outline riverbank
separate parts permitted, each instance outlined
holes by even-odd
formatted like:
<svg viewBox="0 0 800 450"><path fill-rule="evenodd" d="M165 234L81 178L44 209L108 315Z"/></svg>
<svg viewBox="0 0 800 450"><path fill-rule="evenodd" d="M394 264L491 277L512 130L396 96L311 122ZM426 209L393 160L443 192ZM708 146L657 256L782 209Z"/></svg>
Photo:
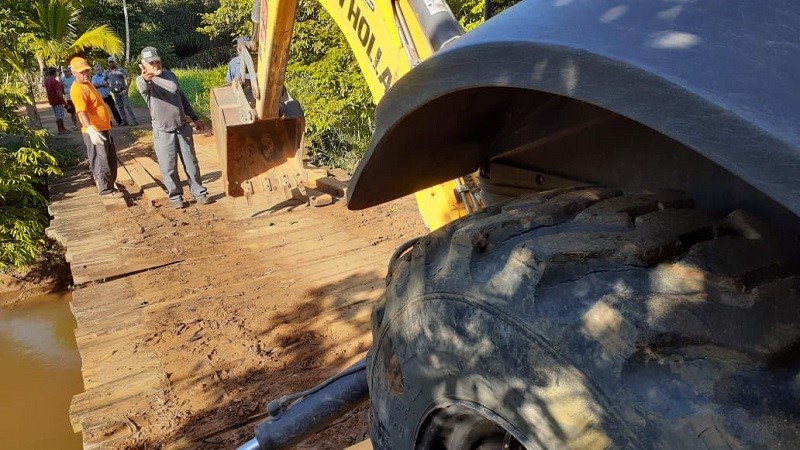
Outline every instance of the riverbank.
<svg viewBox="0 0 800 450"><path fill-rule="evenodd" d="M20 270L14 270L10 269L0 273L0 308L10 308L23 305L44 295L68 291L72 283L70 268L64 257L64 249L56 242L48 239L48 243L44 252L33 265Z"/></svg>

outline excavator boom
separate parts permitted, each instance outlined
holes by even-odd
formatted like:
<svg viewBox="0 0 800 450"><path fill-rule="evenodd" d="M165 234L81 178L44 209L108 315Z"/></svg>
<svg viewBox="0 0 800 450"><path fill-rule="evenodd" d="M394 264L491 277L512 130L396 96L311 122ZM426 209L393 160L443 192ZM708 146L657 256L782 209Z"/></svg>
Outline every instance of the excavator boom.
<svg viewBox="0 0 800 450"><path fill-rule="evenodd" d="M254 0L253 18L256 23L254 38L248 46L240 46L241 67L253 73L239 77L230 84L212 89L211 98L212 123L222 167L222 174L227 196L249 196L264 191L282 190L288 197L306 200L307 190L318 188L303 162L303 136L305 122L301 106L290 97L284 86L285 75L298 0ZM422 60L464 32L443 0L318 0L327 11L347 39L376 104L396 81ZM464 213L452 205L461 201L452 182L445 187L436 187L420 196L428 206L421 206L423 217L432 229Z"/></svg>
<svg viewBox="0 0 800 450"><path fill-rule="evenodd" d="M265 80L258 84L258 91L256 95L256 116L262 120L275 119L279 118L281 100L283 96L285 72L288 58L298 0L281 0L275 1L255 0L259 6L259 25L257 38L258 46L258 65L256 76L257 80Z"/></svg>

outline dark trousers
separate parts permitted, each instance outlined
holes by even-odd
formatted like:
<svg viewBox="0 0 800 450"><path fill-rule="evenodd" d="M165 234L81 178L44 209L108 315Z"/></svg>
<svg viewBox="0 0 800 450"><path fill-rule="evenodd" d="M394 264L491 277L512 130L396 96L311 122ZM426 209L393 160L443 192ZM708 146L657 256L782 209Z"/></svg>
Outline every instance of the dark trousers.
<svg viewBox="0 0 800 450"><path fill-rule="evenodd" d="M110 95L106 97L103 97L103 99L109 106L111 110L117 125L121 125L122 123L122 119L116 107L113 97Z"/></svg>
<svg viewBox="0 0 800 450"><path fill-rule="evenodd" d="M167 189L170 200L176 201L181 200L183 191L178 174L177 158L181 160L188 179L192 195L197 198L207 195L207 189L202 185L200 173L193 142L193 132L191 126L187 123L176 130L168 131L153 129L153 144L164 184Z"/></svg>
<svg viewBox="0 0 800 450"><path fill-rule="evenodd" d="M82 135L87 151L89 166L98 189L101 195L112 193L116 190L115 183L117 176L117 157L115 145L109 131L100 131L106 139L103 145L94 145L87 133Z"/></svg>

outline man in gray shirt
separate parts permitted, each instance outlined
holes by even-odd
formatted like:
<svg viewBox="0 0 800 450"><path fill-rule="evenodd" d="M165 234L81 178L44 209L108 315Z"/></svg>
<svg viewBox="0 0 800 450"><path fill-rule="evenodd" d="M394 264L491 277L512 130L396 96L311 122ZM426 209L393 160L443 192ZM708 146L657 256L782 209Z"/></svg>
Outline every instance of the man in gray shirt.
<svg viewBox="0 0 800 450"><path fill-rule="evenodd" d="M137 87L149 109L152 120L153 142L164 184L167 189L171 205L176 208L184 208L186 204L183 199L183 192L178 175L177 158L179 154L189 181L191 192L196 201L201 204L209 203L206 188L202 186L200 173L194 148L192 129L190 122L194 122L199 133L205 131L205 125L198 117L179 85L175 74L163 68L156 47L146 47L142 50L140 63L141 75L136 78Z"/></svg>

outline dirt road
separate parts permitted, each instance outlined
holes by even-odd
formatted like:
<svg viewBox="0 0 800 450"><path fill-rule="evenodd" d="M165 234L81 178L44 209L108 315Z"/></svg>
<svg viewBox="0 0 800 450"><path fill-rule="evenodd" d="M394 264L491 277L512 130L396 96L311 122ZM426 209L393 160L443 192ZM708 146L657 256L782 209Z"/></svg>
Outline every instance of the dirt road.
<svg viewBox="0 0 800 450"><path fill-rule="evenodd" d="M99 200L83 166L69 170L65 178L54 184L54 223L65 242L78 285L73 306L78 323L76 334L82 357L86 393L76 397L70 410L74 426L83 429L85 446L106 445L115 448L230 448L250 438L254 424L264 418L267 401L311 386L361 358L370 345L369 317L372 303L380 296L388 258L398 244L426 232L411 197L361 212L347 211L342 198L330 206L315 208L284 199L281 194L263 195L252 202L224 197L212 137L196 135L199 163L214 203L172 210L159 183L147 126L113 130L123 167L118 181L127 193L125 200ZM366 432L366 404L303 444L300 448L340 449L364 439ZM66 144L79 142L78 132L58 137ZM139 110L140 123L147 123L145 110ZM53 114L43 110L44 120Z"/></svg>

